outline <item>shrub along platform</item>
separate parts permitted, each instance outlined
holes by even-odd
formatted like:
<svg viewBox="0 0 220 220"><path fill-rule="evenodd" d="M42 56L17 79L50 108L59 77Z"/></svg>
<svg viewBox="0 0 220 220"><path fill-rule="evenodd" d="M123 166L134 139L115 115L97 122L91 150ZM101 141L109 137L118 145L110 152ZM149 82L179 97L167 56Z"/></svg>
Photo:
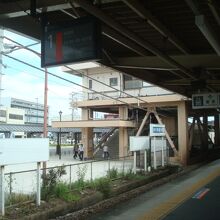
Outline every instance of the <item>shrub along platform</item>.
<svg viewBox="0 0 220 220"><path fill-rule="evenodd" d="M42 205L46 207L44 209L40 207L32 214L23 212L23 215L16 215L16 211L14 216L10 215L6 215L6 217L0 219L8 219L31 220L36 220L57 219L62 220L83 219L87 218L90 214L96 214L107 208L113 207L115 205L121 202L126 201L135 197L157 186L161 185L174 179L177 177L186 173L190 170L194 169L198 166L195 166L190 169L186 170L179 170L179 167L171 167L164 169L158 170L148 175L136 180L132 179L112 181L112 189L109 195L110 198L106 199L105 195L100 192L96 192L87 195L77 201L71 202L66 202L62 201L51 204L47 207L45 206L44 201Z"/></svg>

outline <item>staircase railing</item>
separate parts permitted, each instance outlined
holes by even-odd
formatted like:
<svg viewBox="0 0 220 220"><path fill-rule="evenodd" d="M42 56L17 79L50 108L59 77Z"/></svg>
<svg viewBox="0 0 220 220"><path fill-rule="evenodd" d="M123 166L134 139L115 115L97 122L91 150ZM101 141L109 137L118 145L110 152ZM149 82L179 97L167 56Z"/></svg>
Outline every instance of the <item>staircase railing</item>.
<svg viewBox="0 0 220 220"><path fill-rule="evenodd" d="M94 149L93 156L98 152L101 147L114 132L117 128L113 128L111 129L106 133L102 136L97 145L95 145Z"/></svg>

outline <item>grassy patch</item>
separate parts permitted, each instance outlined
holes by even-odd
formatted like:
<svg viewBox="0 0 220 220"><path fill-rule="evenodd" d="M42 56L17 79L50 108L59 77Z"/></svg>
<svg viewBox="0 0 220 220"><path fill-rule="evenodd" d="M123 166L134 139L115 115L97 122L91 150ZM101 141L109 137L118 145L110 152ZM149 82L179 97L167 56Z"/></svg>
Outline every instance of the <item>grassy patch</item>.
<svg viewBox="0 0 220 220"><path fill-rule="evenodd" d="M72 201L78 201L80 198L81 197L77 194L75 194L69 190L69 186L67 184L63 183L58 183L60 184L57 184L54 190L54 193L56 197L64 200L65 201L71 202Z"/></svg>
<svg viewBox="0 0 220 220"><path fill-rule="evenodd" d="M28 195L20 193L13 193L9 195L8 196L6 200L5 205L8 206L21 203L28 201L30 201L34 200L34 196L32 195Z"/></svg>

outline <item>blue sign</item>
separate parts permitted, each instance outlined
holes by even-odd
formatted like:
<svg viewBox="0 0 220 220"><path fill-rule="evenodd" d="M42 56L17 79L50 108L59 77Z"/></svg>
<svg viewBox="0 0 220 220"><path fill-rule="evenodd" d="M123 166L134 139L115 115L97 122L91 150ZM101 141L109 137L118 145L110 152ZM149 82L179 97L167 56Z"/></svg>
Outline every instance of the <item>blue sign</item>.
<svg viewBox="0 0 220 220"><path fill-rule="evenodd" d="M159 124L150 124L150 136L165 136L165 125L161 124L163 125Z"/></svg>

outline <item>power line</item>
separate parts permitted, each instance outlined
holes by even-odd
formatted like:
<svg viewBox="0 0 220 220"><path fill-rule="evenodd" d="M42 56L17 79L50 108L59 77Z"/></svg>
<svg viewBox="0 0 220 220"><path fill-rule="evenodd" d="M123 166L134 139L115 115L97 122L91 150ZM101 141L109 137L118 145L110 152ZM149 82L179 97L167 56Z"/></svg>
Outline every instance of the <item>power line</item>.
<svg viewBox="0 0 220 220"><path fill-rule="evenodd" d="M142 99L132 95L126 92L119 89L113 87L96 79L85 74L79 71L75 70L72 68L66 65L63 66L67 68L68 68L68 69L80 74L92 80L97 82L110 88L114 89L114 90L127 95L130 97L134 98L138 100L147 104L149 103L147 102L146 101ZM3 37L6 39L14 43L19 45L19 47L20 45L22 50L23 45L7 37ZM38 55L39 56L40 56L42 55L38 52L34 50L27 47L28 48L23 48L26 49Z"/></svg>
<svg viewBox="0 0 220 220"><path fill-rule="evenodd" d="M87 87L74 82L70 80L64 78L60 76L56 76L58 75L52 73L48 71L48 74L55 77L70 83L83 88L99 94L106 97L114 100L118 102L120 102L124 104L132 107L133 108L137 108L142 110L147 111L147 110L138 106L134 106L126 102L112 97L102 93L103 92L99 92L93 89L91 89ZM30 67L38 70L44 73L44 70L26 62L16 58L3 53L2 54L2 55L14 60L21 63L26 65Z"/></svg>
<svg viewBox="0 0 220 220"><path fill-rule="evenodd" d="M56 75L52 73L48 72L48 74L63 80L78 86L91 91L99 94L106 97L117 101L132 107L141 109L142 110L146 111L146 109L140 107L134 106L124 101L112 97L102 93L90 88L84 86L79 84L72 81ZM148 104L145 100L138 98L127 93L123 91L113 87L100 81L93 78L73 69L68 66L64 66L67 68L78 73L87 77L99 83L111 88L115 90L123 93L140 101ZM2 55L22 63L38 70L42 72L44 72L44 70L26 62L8 55L4 53L2 53ZM42 55L38 52L29 48L28 47L24 48L23 45L7 37L3 37L10 41L14 43L19 45L21 48L22 49L26 49L38 55L39 56L41 56Z"/></svg>

